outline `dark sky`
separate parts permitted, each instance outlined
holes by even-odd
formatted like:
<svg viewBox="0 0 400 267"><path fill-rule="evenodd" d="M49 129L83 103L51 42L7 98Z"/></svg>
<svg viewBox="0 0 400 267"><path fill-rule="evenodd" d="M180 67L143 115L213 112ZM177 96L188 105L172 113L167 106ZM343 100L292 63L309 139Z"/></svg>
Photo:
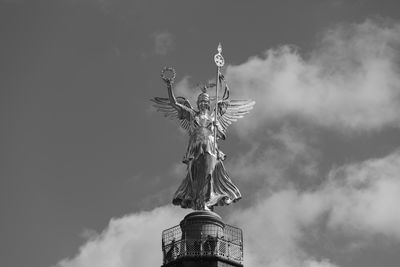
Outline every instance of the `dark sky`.
<svg viewBox="0 0 400 267"><path fill-rule="evenodd" d="M228 80L232 80L233 96L255 99L258 105L250 116L232 128L227 140L221 145L231 161L226 163L233 174L251 177L236 181L245 197L238 205L217 210L239 226L243 223L235 212L235 208L248 215L266 210L278 216L286 200L295 215L309 209L294 205L309 197L329 201L329 208L315 208L322 217L292 218L295 225L296 234L278 238L281 246L270 254L291 259L271 261L251 254L252 263L286 264L291 261L302 262L303 266L399 266L400 233L391 226L400 218L378 213L366 226L350 216L340 199L354 184L351 179L371 179L368 170L376 174L382 167L386 178L398 185L398 173L385 161L396 162L400 142L398 113L399 101L400 6L398 1L376 0L228 1L33 0L0 0L0 190L1 237L0 266L54 266L64 258L76 259L59 266L92 266L79 263L78 248L108 227L109 219L135 215L169 204L173 193L184 174L180 163L186 144L186 136L171 122L151 108L149 98L167 95L159 75L164 66L173 66L177 71L177 91L197 95L193 88L213 77L215 70L213 59L218 43L222 42ZM399 198L379 199L386 183L371 185L371 191L356 192L351 200L357 205L382 202L394 214L400 210L393 202ZM266 214L257 225L267 225L271 221ZM282 89L293 85L298 85L299 91L293 92ZM344 84L350 88L346 91L335 90ZM368 216L359 210L356 216ZM172 226L166 221L162 229ZM173 219L177 225L181 217Z"/></svg>

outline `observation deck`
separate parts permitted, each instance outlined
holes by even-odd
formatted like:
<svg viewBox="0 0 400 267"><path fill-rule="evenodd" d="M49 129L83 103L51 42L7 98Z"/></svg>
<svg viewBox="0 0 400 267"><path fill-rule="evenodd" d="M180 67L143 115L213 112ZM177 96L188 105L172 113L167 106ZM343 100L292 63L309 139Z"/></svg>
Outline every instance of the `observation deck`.
<svg viewBox="0 0 400 267"><path fill-rule="evenodd" d="M224 224L220 216L213 212L205 211L197 211L187 215L178 225L163 231L162 236L163 267L187 266L234 266L241 267L243 260L243 238L241 229L228 225ZM202 265L195 264L202 261ZM210 262L206 265L204 262Z"/></svg>

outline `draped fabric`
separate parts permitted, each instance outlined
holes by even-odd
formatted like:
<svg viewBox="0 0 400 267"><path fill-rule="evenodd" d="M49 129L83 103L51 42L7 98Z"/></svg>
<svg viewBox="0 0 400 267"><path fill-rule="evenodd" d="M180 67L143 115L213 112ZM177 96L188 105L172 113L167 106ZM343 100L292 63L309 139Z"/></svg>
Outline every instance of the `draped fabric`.
<svg viewBox="0 0 400 267"><path fill-rule="evenodd" d="M241 195L238 188L234 185L224 167L223 162L225 156L214 143L213 129L211 118L207 117L201 118L197 117L190 121L195 122L193 126L189 141L188 148L184 160L187 165L187 174L174 195L172 204L179 205L184 208L191 208L197 210L211 209L213 206L217 206L227 205L240 199Z"/></svg>
<svg viewBox="0 0 400 267"><path fill-rule="evenodd" d="M174 195L173 200L173 205L179 205L183 208L192 208L197 210L201 210L207 208L211 208L214 206L220 206L227 205L240 199L241 195L239 189L234 185L225 169L222 161L217 161L211 174L204 176L201 165L209 161L208 157L214 157L210 155L205 155L192 165L191 173L189 171Z"/></svg>

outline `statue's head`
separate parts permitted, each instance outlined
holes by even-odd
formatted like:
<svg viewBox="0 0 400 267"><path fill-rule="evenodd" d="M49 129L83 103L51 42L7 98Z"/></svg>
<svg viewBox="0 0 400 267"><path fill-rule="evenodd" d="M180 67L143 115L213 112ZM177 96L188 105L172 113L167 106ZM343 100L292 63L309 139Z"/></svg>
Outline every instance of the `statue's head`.
<svg viewBox="0 0 400 267"><path fill-rule="evenodd" d="M204 89L203 92L199 94L197 101L197 105L199 110L206 110L204 109L210 110L210 98L206 91Z"/></svg>

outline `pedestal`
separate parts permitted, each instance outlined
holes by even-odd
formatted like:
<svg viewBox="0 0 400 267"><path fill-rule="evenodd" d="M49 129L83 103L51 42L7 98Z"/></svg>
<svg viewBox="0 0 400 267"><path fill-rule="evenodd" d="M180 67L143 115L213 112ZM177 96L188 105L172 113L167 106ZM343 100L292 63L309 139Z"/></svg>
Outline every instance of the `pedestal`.
<svg viewBox="0 0 400 267"><path fill-rule="evenodd" d="M210 211L196 211L186 215L179 225L163 231L162 241L163 253L163 267L226 267L231 266L242 267L243 255L243 241L241 229L232 226L226 225L218 214Z"/></svg>

